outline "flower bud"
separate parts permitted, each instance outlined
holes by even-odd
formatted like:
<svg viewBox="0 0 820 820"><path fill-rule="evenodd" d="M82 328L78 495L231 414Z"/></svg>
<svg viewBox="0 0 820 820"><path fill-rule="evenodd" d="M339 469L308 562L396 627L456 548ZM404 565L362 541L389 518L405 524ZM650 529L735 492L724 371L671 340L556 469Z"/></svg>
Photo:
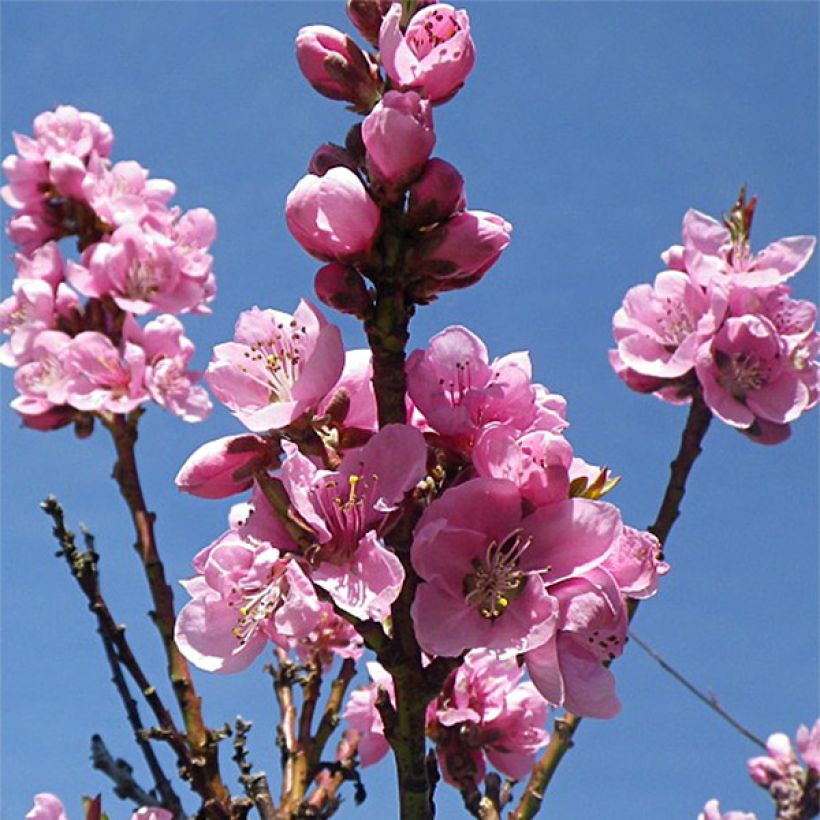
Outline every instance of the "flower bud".
<svg viewBox="0 0 820 820"><path fill-rule="evenodd" d="M263 438L251 434L225 437L208 442L197 449L185 462L176 477L175 482L180 490L198 497L211 499L224 498L244 491L252 486L254 468L262 467L269 459L269 443Z"/></svg>
<svg viewBox="0 0 820 820"><path fill-rule="evenodd" d="M325 143L316 149L310 161L308 168L309 173L319 176L323 176L330 169L336 167L345 167L356 173L357 165L355 160L345 148L331 143Z"/></svg>
<svg viewBox="0 0 820 820"><path fill-rule="evenodd" d="M362 122L362 137L366 150L366 160L369 173L385 186L398 187L418 176L431 153L436 140L433 125L430 103L413 91L407 92L389 91Z"/></svg>
<svg viewBox="0 0 820 820"><path fill-rule="evenodd" d="M381 94L382 85L376 64L353 41L349 36L329 26L315 25L302 28L296 38L297 59L301 70L314 89L330 99L350 101L358 113L368 113Z"/></svg>
<svg viewBox="0 0 820 820"><path fill-rule="evenodd" d="M444 291L465 287L478 281L494 263L509 243L512 226L500 216L482 211L465 211L426 233L417 247L416 270L428 279L428 292Z"/></svg>
<svg viewBox="0 0 820 820"><path fill-rule="evenodd" d="M379 32L384 16L390 8L393 0L347 0L347 13L349 18L364 38L374 46L378 45Z"/></svg>
<svg viewBox="0 0 820 820"><path fill-rule="evenodd" d="M406 224L412 228L430 225L440 222L465 209L464 179L454 166L441 159L433 158L428 161L421 176L410 188Z"/></svg>
<svg viewBox="0 0 820 820"><path fill-rule="evenodd" d="M317 296L324 304L341 312L363 318L367 313L371 305L371 299L368 293L363 277L353 268L337 263L332 263L323 267L317 272L315 280L315 289Z"/></svg>
<svg viewBox="0 0 820 820"><path fill-rule="evenodd" d="M289 230L307 252L324 261L340 260L345 261L369 251L379 230L381 217L380 210L372 200L359 177L347 167L333 167L323 176L309 174L301 179L286 198L286 219Z"/></svg>
<svg viewBox="0 0 820 820"><path fill-rule="evenodd" d="M402 5L395 2L383 19L379 37L379 49L385 70L395 87L416 89L435 104L444 102L453 96L463 84L474 64L475 54L473 42L470 36L469 18L465 10L456 10L448 4L438 3L424 7L412 17L403 34L401 30Z"/></svg>

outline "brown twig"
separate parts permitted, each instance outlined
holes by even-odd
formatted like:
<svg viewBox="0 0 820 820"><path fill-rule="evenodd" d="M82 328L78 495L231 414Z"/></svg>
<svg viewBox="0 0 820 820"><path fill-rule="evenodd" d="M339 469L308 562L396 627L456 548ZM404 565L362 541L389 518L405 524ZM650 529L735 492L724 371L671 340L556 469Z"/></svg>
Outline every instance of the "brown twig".
<svg viewBox="0 0 820 820"><path fill-rule="evenodd" d="M765 751L767 747L765 742L733 717L720 705L716 697L711 693L707 695L699 689L661 656L649 645L637 636L634 632L630 630L629 637L667 672L680 683L698 699L714 711L734 728Z"/></svg>
<svg viewBox="0 0 820 820"><path fill-rule="evenodd" d="M60 546L59 556L63 556L88 602L88 606L97 619L98 630L106 647L111 647L116 654L117 665L125 669L139 688L158 722L162 736L176 752L180 771L189 778L193 767L190 757L190 752L170 713L138 663L125 636L125 627L116 623L100 591L96 552L92 548L81 553L76 547L74 533L66 528L63 509L53 496L46 499L41 506L53 522L53 533ZM132 725L141 737L146 734L143 730Z"/></svg>
<svg viewBox="0 0 820 820"><path fill-rule="evenodd" d="M338 790L346 780L353 780L357 786L354 801L357 805L364 801L366 795L358 776L356 760L360 738L359 732L353 729L347 729L337 747L336 760L332 765L328 764L318 777L316 787L305 801L300 817L325 818L332 816L338 807L340 800L337 794Z"/></svg>
<svg viewBox="0 0 820 820"><path fill-rule="evenodd" d="M687 480L694 463L701 452L702 442L711 421L711 412L698 391L693 396L677 455L670 467L670 476L663 499L654 523L648 528L664 546L674 523L679 516ZM533 767L529 780L516 809L509 814L510 820L530 820L539 810L547 787L565 754L572 747L574 734L583 719L579 716L566 711L565 716L555 721L555 728L545 752ZM630 623L637 610L638 601L630 599L628 610Z"/></svg>
<svg viewBox="0 0 820 820"><path fill-rule="evenodd" d="M230 816L230 796L222 781L219 770L217 739L204 723L201 710L201 700L196 691L187 661L178 649L174 640L175 611L173 593L165 578L164 567L160 557L154 531L155 514L148 511L140 481L135 451L139 413L135 412L129 417L117 414L101 416L104 425L110 432L117 455L113 476L130 511L137 539L135 546L143 565L154 608L152 617L161 637L167 659L168 674L185 724L185 736L192 752L191 759L193 763L192 786L203 798L209 816L220 818Z"/></svg>
<svg viewBox="0 0 820 820"><path fill-rule="evenodd" d="M91 737L91 758L93 768L100 771L113 781L115 794L121 799L130 801L139 807L159 805L156 797L143 789L133 776L133 767L123 759L114 759L100 735L96 734ZM174 816L179 817L181 812Z"/></svg>
<svg viewBox="0 0 820 820"><path fill-rule="evenodd" d="M339 671L331 686L331 690L326 703L325 708L314 737L311 759L311 770L315 769L329 739L339 722L341 709L347 689L356 672L356 665L354 659L346 658L342 663Z"/></svg>

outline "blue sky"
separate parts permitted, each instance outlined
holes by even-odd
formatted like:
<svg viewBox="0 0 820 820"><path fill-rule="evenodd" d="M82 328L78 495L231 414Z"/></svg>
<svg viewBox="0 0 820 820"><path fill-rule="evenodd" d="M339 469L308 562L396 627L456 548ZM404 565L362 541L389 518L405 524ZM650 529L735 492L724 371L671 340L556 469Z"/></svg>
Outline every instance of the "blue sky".
<svg viewBox="0 0 820 820"><path fill-rule="evenodd" d="M478 56L475 70L455 101L436 110L437 154L455 164L466 177L469 206L503 214L515 227L511 246L482 283L419 311L411 332L416 347L447 324L465 323L484 338L493 354L530 349L537 378L569 399L570 440L578 454L625 477L613 497L629 523L642 527L653 520L686 411L627 391L607 366L611 316L627 289L660 271L659 252L679 239L681 217L689 206L716 214L730 205L742 181L761 197L752 240L756 248L784 235L818 231L818 5L809 2L563 3L476 2L469 5ZM237 313L255 304L289 310L311 290L315 265L287 234L283 203L319 142L342 139L354 117L311 91L298 72L291 45L299 26L320 22L348 29L342 2L45 3L2 3L2 134L4 155L12 150L11 131L29 132L34 115L61 102L98 112L115 128L114 159L133 159L178 184L180 205L210 207L220 224L215 253L219 290L212 317L187 322L203 367L214 344L230 338ZM793 730L818 715L818 425L816 411L796 425L789 443L764 449L716 423L709 433L667 551L673 570L635 621L635 630L758 734ZM2 815L20 818L37 790L55 791L78 818L80 794L103 791L112 819L129 815L87 761L89 735L100 731L112 751L139 765L84 602L53 552L48 525L36 504L51 491L64 502L72 524L83 521L97 534L104 587L147 665L159 670L162 656L143 616L148 607L126 515L109 475L114 454L102 433L82 443L65 430L47 435L20 430L13 413L2 409ZM695 701L633 645L615 667L624 712L613 721L586 721L547 798L545 815L569 820L633 817L694 818L708 797L767 816L767 797L749 783L744 763L756 750ZM205 440L240 430L240 425L221 407L206 425L188 426L152 408L141 426L140 457L170 579L188 576L191 556L223 531L228 505L179 496L171 480L188 454ZM218 725L239 713L256 721L250 749L257 768L274 768L275 703L258 664L234 678L198 675L210 721ZM371 797L360 810L347 803L340 817L390 815L393 767L388 763L363 773ZM817 299L817 261L793 283L797 297ZM459 796L441 789L440 817L459 816ZM10 291L10 245L3 240L3 293ZM364 346L356 323L342 321L349 346ZM12 399L11 373L3 372L3 404Z"/></svg>

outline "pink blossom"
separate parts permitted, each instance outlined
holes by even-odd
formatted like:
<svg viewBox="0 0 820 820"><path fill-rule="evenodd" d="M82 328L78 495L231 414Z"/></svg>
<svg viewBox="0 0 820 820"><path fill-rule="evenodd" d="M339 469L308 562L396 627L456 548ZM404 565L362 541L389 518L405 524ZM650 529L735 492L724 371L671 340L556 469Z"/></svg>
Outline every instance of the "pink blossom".
<svg viewBox="0 0 820 820"><path fill-rule="evenodd" d="M35 795L33 808L25 815L25 820L68 820L63 804L55 795L48 793L40 793Z"/></svg>
<svg viewBox="0 0 820 820"><path fill-rule="evenodd" d="M112 165L106 160L94 160L89 165L88 171L82 182L82 193L97 215L106 223L114 228L131 223L139 224L150 217L161 222L167 213L167 203L175 195L176 187L172 182L162 179L149 179L147 170L135 161L123 161Z"/></svg>
<svg viewBox="0 0 820 820"><path fill-rule="evenodd" d="M322 303L343 313L349 314L362 318L366 317L372 305L372 298L363 277L355 268L334 262L323 267L317 272L314 285L316 294Z"/></svg>
<svg viewBox="0 0 820 820"><path fill-rule="evenodd" d="M711 799L705 804L704 809L698 816L698 820L757 820L756 814L737 811L730 811L725 813L721 813L718 799Z"/></svg>
<svg viewBox="0 0 820 820"><path fill-rule="evenodd" d="M317 406L337 381L343 369L344 351L339 328L328 324L320 312L303 299L293 315L270 309L262 310L256 307L241 314L236 324L234 341L217 345L207 372L208 383L215 395L253 432L281 429Z"/></svg>
<svg viewBox="0 0 820 820"><path fill-rule="evenodd" d="M229 436L210 441L198 448L186 461L177 474L175 482L179 489L198 497L215 499L229 497L252 487L254 471L266 465L269 461L271 445L265 438L247 434L235 436Z"/></svg>
<svg viewBox="0 0 820 820"><path fill-rule="evenodd" d="M58 155L67 154L83 159L89 156L93 151L102 156L107 156L113 143L113 134L111 128L98 115L91 112L81 112L71 105L58 105L54 111L43 112L36 117L33 124L34 138L15 134L15 144L20 155L25 159L34 160L50 161Z"/></svg>
<svg viewBox="0 0 820 820"><path fill-rule="evenodd" d="M473 41L470 36L469 18L465 10L455 10L452 6L442 3L427 6L416 12L403 35L400 28L402 5L395 2L384 17L379 34L379 49L384 67L391 81L401 89L413 88L421 92L434 103L441 103L453 96L463 84L473 66L475 57Z"/></svg>
<svg viewBox="0 0 820 820"><path fill-rule="evenodd" d="M430 104L413 91L405 92L389 91L362 122L362 138L365 146L368 172L383 184L390 186L402 186L418 176L428 159L436 141Z"/></svg>
<svg viewBox="0 0 820 820"><path fill-rule="evenodd" d="M230 673L244 669L261 653L269 640L287 649L289 641L307 636L320 623L321 609L313 587L296 559L267 543L247 540L234 531L228 531L194 562L199 574L181 583L193 598L179 613L175 629L175 640L182 654L194 664L207 671Z"/></svg>
<svg viewBox="0 0 820 820"><path fill-rule="evenodd" d="M48 218L40 205L27 207L17 212L8 222L6 232L9 238L23 253L30 254L45 243L60 237L58 227Z"/></svg>
<svg viewBox="0 0 820 820"><path fill-rule="evenodd" d="M528 429L536 414L536 394L531 383L531 366L528 353L513 353L490 362L486 347L480 339L463 326L452 326L433 336L426 350L416 350L407 359L408 392L416 408L422 412L432 428L461 448L470 450L481 427L495 421L508 423L522 431Z"/></svg>
<svg viewBox="0 0 820 820"><path fill-rule="evenodd" d="M332 663L335 656L357 660L362 656L364 651L363 640L350 623L335 613L332 606L324 601L321 605L321 614L319 623L310 634L293 642L293 647L302 661L306 661L312 657L316 657L324 668L328 668Z"/></svg>
<svg viewBox="0 0 820 820"><path fill-rule="evenodd" d="M628 368L644 376L665 379L679 378L692 369L700 342L715 333L726 312L727 302L725 291L713 288L706 292L681 272L665 271L657 275L654 286L641 285L631 288L613 319L613 331L618 347L619 360Z"/></svg>
<svg viewBox="0 0 820 820"><path fill-rule="evenodd" d="M547 717L548 705L529 682L520 683L523 671L511 655L504 658L486 650L479 649L468 652L463 662L445 681L441 694L427 706L427 734L435 740L444 779L456 786L463 785L465 781L480 782L484 775L484 754L501 773L517 780L528 774L538 750L548 743L548 733L544 727Z"/></svg>
<svg viewBox="0 0 820 820"><path fill-rule="evenodd" d="M73 338L67 352L65 367L68 374L66 389L67 403L81 410L92 411L108 411L114 413L128 413L149 398L144 386L145 354L140 346L126 341L121 354L109 338L95 331L84 331Z"/></svg>
<svg viewBox="0 0 820 820"><path fill-rule="evenodd" d="M385 737L383 721L376 705L380 689L384 690L395 708L396 701L393 680L389 673L377 662L367 662L367 668L373 683L356 689L349 696L343 714L344 719L355 729L361 733L361 739L359 745L359 759L362 767L373 765L383 758L389 752L389 744Z"/></svg>
<svg viewBox="0 0 820 820"><path fill-rule="evenodd" d="M51 285L45 280L17 278L13 283L13 295L0 302L0 331L10 336L0 347L0 364L13 367L28 361L31 357L31 348L37 337L42 331L54 327L56 319L54 293Z"/></svg>
<svg viewBox="0 0 820 820"><path fill-rule="evenodd" d="M286 219L289 230L307 252L323 261L347 261L369 252L380 229L381 213L356 174L346 167L333 167L322 176L310 174L302 178L288 195L286 203Z"/></svg>
<svg viewBox="0 0 820 820"><path fill-rule="evenodd" d="M372 380L372 355L369 349L346 350L344 368L338 381L319 405L319 415L330 412L332 403L337 407L342 406L346 408L343 417L334 419L345 427L362 429L375 432L378 428L376 400Z"/></svg>
<svg viewBox="0 0 820 820"><path fill-rule="evenodd" d="M409 190L407 213L405 219L407 225L413 227L428 226L445 220L454 215L463 211L466 207L463 178L455 167L441 159L433 158L428 161L421 175L411 186Z"/></svg>
<svg viewBox="0 0 820 820"><path fill-rule="evenodd" d="M381 543L379 528L388 513L398 508L404 497L426 474L426 447L422 435L415 429L402 425L388 425L380 430L364 447L346 452L337 471L320 470L287 441L283 445L288 456L282 468L282 481L297 512L316 533L317 543L312 581L329 592L337 606L357 617L381 621L389 614L390 606L399 594L404 578L404 573L400 560Z"/></svg>
<svg viewBox="0 0 820 820"><path fill-rule="evenodd" d="M330 99L351 101L358 112L367 113L377 100L381 90L381 83L377 67L371 58L359 48L349 36L329 26L323 25L314 25L301 28L296 39L296 54L300 69L315 90Z"/></svg>
<svg viewBox="0 0 820 820"><path fill-rule="evenodd" d="M173 820L173 813L163 808L153 806L142 807L132 814L131 820Z"/></svg>
<svg viewBox="0 0 820 820"><path fill-rule="evenodd" d="M713 339L701 345L697 354L696 372L703 389L704 399L714 414L730 425L743 429L752 427L757 419L777 425L789 424L811 406L812 397L810 388L790 361L788 346L770 321L761 316L747 315L740 317L730 317Z"/></svg>
<svg viewBox="0 0 820 820"><path fill-rule="evenodd" d="M37 336L32 345L28 361L17 368L14 379L15 385L20 395L11 402L12 408L22 415L28 417L37 417L68 402L68 384L70 373L67 367L68 356L72 341L69 336L59 331L43 331Z"/></svg>
<svg viewBox="0 0 820 820"><path fill-rule="evenodd" d="M17 253L14 257L14 262L18 278L23 279L39 280L47 282L51 285L53 291L56 292L59 285L63 282L65 277L63 259L57 242L50 242L37 249L31 256Z"/></svg>
<svg viewBox="0 0 820 820"><path fill-rule="evenodd" d="M563 581L548 585L548 592L558 599L560 609L556 633L552 639L527 653L525 659L532 680L539 692L551 703L583 716L611 719L621 708L615 692L614 676L603 664L621 655L626 638L628 618L617 584L610 574L602 569L589 569Z"/></svg>
<svg viewBox="0 0 820 820"><path fill-rule="evenodd" d="M3 160L2 167L8 182L0 192L4 201L12 208L16 210L27 209L40 210L43 200L43 188L48 185L49 179L48 166L39 159L25 159L16 155L9 155Z"/></svg>
<svg viewBox="0 0 820 820"><path fill-rule="evenodd" d="M148 227L126 224L115 231L108 241L93 244L83 255L82 264L68 263L68 279L85 296L100 297L111 295L122 310L138 314L159 311L176 313L188 311L205 312L204 303L213 297L213 278L197 269L192 276L185 268L188 253L177 246L174 239Z"/></svg>
<svg viewBox="0 0 820 820"><path fill-rule="evenodd" d="M149 322L142 330L131 317L126 320L124 338L137 344L144 350L146 361L144 383L152 399L164 409L188 422L200 421L210 416L211 402L204 388L196 384L201 374L187 368L195 351L194 345L184 334L184 326L175 316L164 314Z"/></svg>
<svg viewBox="0 0 820 820"><path fill-rule="evenodd" d="M658 590L658 579L669 571L669 566L661 557L661 544L653 534L624 526L623 531L615 546L614 550L602 565L612 576L618 585L621 594L626 597L640 600L652 597Z"/></svg>
<svg viewBox="0 0 820 820"><path fill-rule="evenodd" d="M818 719L810 729L804 725L799 726L796 735L796 743L798 750L809 770L815 774L815 776L820 776L820 719Z"/></svg>
<svg viewBox="0 0 820 820"><path fill-rule="evenodd" d="M425 583L419 587L411 610L420 646L430 654L456 656L468 648L511 649L521 652L540 646L552 638L558 617L557 602L544 588L545 581L555 583L576 576L603 562L621 531L620 515L615 507L597 502L572 500L545 506L522 518L520 496L514 485L506 480L478 478L449 489L426 510L417 524L411 556L414 567Z"/></svg>
<svg viewBox="0 0 820 820"><path fill-rule="evenodd" d="M569 494L569 468L573 459L572 449L564 437L541 430L518 434L514 427L506 424L492 423L483 428L479 434L472 455L472 460L478 475L495 478L505 478L517 486L523 499L535 507L566 500Z"/></svg>
<svg viewBox="0 0 820 820"><path fill-rule="evenodd" d="M462 211L424 234L417 244L415 258L416 272L426 278L425 294L429 296L439 292L463 288L476 283L496 261L509 243L512 230L511 224L501 217L484 211Z"/></svg>
<svg viewBox="0 0 820 820"><path fill-rule="evenodd" d="M769 245L756 255L751 252L747 237L739 236L734 239L727 227L706 214L691 209L684 215L683 226L684 256L683 261L686 269L696 283L705 286L714 279L730 277L743 286L772 286L787 280L804 268L813 253L817 239L810 236L795 236L782 239Z"/></svg>

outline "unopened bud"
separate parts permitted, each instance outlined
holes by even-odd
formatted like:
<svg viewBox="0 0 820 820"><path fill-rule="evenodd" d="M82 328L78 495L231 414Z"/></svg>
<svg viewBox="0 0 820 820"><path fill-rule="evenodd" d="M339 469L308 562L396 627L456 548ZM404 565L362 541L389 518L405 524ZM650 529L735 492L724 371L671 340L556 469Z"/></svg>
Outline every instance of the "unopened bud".
<svg viewBox="0 0 820 820"><path fill-rule="evenodd" d="M428 161L419 179L410 187L406 223L409 228L417 228L441 222L464 210L466 206L463 177L453 165L439 158L433 158Z"/></svg>
<svg viewBox="0 0 820 820"><path fill-rule="evenodd" d="M354 315L360 318L364 318L370 309L371 301L364 279L354 268L337 263L332 263L323 267L317 272L315 280L315 289L317 296L324 304L341 312Z"/></svg>
<svg viewBox="0 0 820 820"><path fill-rule="evenodd" d="M382 84L377 67L373 60L361 50L349 36L329 26L316 25L302 28L296 38L297 59L302 72L314 88L321 94L331 99L348 101L358 113L368 113L382 94Z"/></svg>

